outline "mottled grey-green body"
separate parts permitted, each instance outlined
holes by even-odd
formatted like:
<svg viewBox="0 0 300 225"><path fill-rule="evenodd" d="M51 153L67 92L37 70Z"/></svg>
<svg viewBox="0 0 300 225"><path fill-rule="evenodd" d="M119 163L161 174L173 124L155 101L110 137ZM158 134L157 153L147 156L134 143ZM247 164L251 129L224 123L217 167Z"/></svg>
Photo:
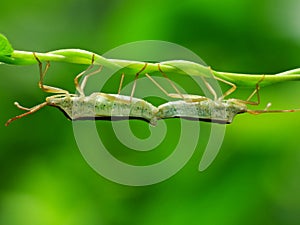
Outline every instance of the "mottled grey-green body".
<svg viewBox="0 0 300 225"><path fill-rule="evenodd" d="M153 125L157 124L156 123L156 114L158 109L151 104L146 101L145 100L122 95L112 94L98 93L94 93L89 96L55 96L47 98L46 100L49 105L57 107L63 111L71 120L90 119L106 119L108 118L125 119L133 118L145 120L149 122Z"/></svg>
<svg viewBox="0 0 300 225"><path fill-rule="evenodd" d="M209 121L213 122L222 123L231 123L236 114L247 112L247 108L245 104L239 102L235 99L223 100L216 101L209 99L204 99L206 100L196 102L192 101L184 101L184 100L168 102L159 106L158 109L157 118L160 119L173 118L178 117L193 120Z"/></svg>

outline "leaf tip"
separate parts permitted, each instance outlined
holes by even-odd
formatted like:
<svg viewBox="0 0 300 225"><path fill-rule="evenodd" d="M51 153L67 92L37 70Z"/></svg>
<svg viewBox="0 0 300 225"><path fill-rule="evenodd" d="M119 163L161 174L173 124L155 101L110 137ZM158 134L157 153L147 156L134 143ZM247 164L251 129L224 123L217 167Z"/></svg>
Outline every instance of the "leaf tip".
<svg viewBox="0 0 300 225"><path fill-rule="evenodd" d="M10 56L13 52L14 50L11 45L7 38L2 34L0 32L0 55L3 56Z"/></svg>

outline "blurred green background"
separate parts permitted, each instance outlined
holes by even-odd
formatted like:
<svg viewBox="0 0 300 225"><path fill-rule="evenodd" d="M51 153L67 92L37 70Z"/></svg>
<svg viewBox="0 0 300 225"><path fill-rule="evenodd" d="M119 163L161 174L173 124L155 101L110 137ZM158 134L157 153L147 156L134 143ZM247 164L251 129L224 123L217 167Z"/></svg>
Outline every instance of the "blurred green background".
<svg viewBox="0 0 300 225"><path fill-rule="evenodd" d="M225 138L220 152L213 164L202 173L197 170L202 153L200 147L185 167L173 177L161 183L144 187L130 187L113 183L100 176L89 167L80 153L73 135L72 124L56 109L48 108L14 123L9 127L3 126L7 119L21 112L12 105L16 100L26 106L31 106L43 101L46 95L37 88L38 76L37 66L18 66L0 65L1 78L0 87L1 104L0 123L0 171L1 176L0 195L0 225L63 225L172 224L209 224L217 225L260 224L287 225L300 223L300 152L299 142L300 114L239 115L232 124L227 126ZM232 0L226 1L208 0L186 1L182 2L149 0L111 1L95 0L49 1L1 1L0 16L0 31L9 38L15 49L41 52L64 48L81 48L101 54L121 44L141 40L155 39L174 42L190 49L199 55L207 64L220 71L252 73L274 73L299 67L300 31L300 2L296 0ZM263 106L272 101L274 109L300 108L300 83L290 82L264 88L261 92ZM52 65L50 74L47 78L47 83L73 90L73 75L83 70L83 66L58 63ZM242 98L252 91L240 89L236 96ZM156 155L158 162L166 152Z"/></svg>

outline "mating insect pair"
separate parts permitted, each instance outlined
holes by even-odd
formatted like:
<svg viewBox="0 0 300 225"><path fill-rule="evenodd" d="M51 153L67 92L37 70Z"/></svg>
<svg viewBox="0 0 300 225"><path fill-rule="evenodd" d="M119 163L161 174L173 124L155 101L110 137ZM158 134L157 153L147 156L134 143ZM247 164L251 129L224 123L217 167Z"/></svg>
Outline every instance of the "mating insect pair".
<svg viewBox="0 0 300 225"><path fill-rule="evenodd" d="M13 121L33 113L47 105L59 108L70 120L91 119L104 119L108 120L115 119L139 119L147 121L154 126L158 120L178 117L188 119L224 123L231 123L236 114L248 112L252 114L268 113L273 112L290 112L299 111L298 109L292 110L251 110L247 108L247 104L258 105L260 101L259 94L259 83L263 78L257 83L256 88L246 101L235 99L224 100L224 97L232 93L237 87L233 84L220 80L232 86L224 95L218 98L213 88L202 78L206 86L214 96L214 100L202 96L182 94L167 76L160 68L158 63L158 68L161 73L170 83L176 92L176 94L170 94L152 78L149 74L145 74L157 87L170 97L183 100L171 101L156 107L145 100L133 97L136 85L136 81L139 74L146 68L147 64L143 67L141 71L136 74L136 78L132 89L131 96L120 95L121 90L124 77L122 73L118 94L94 93L85 97L84 90L85 86L89 77L101 71L102 65L99 69L84 76L80 85L78 80L89 70L93 67L94 58L93 56L91 66L86 70L76 76L74 80L75 87L79 94L71 94L67 91L62 89L44 85L44 78L50 64L48 62L43 72L41 61L34 55L39 64L40 76L39 86L43 91L57 94L46 98L45 102L31 108L26 108L21 106L15 101L15 105L20 109L28 111L24 113L8 120L5 125L7 126ZM250 101L254 94L257 94L258 102L253 102Z"/></svg>

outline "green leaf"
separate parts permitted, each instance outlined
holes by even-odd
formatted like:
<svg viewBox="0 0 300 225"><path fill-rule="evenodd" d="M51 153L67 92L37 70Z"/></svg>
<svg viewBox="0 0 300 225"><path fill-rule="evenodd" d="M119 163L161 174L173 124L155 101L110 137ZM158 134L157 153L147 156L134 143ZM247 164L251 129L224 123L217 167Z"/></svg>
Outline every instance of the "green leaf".
<svg viewBox="0 0 300 225"><path fill-rule="evenodd" d="M10 56L13 52L14 50L8 40L4 35L0 34L0 56Z"/></svg>

